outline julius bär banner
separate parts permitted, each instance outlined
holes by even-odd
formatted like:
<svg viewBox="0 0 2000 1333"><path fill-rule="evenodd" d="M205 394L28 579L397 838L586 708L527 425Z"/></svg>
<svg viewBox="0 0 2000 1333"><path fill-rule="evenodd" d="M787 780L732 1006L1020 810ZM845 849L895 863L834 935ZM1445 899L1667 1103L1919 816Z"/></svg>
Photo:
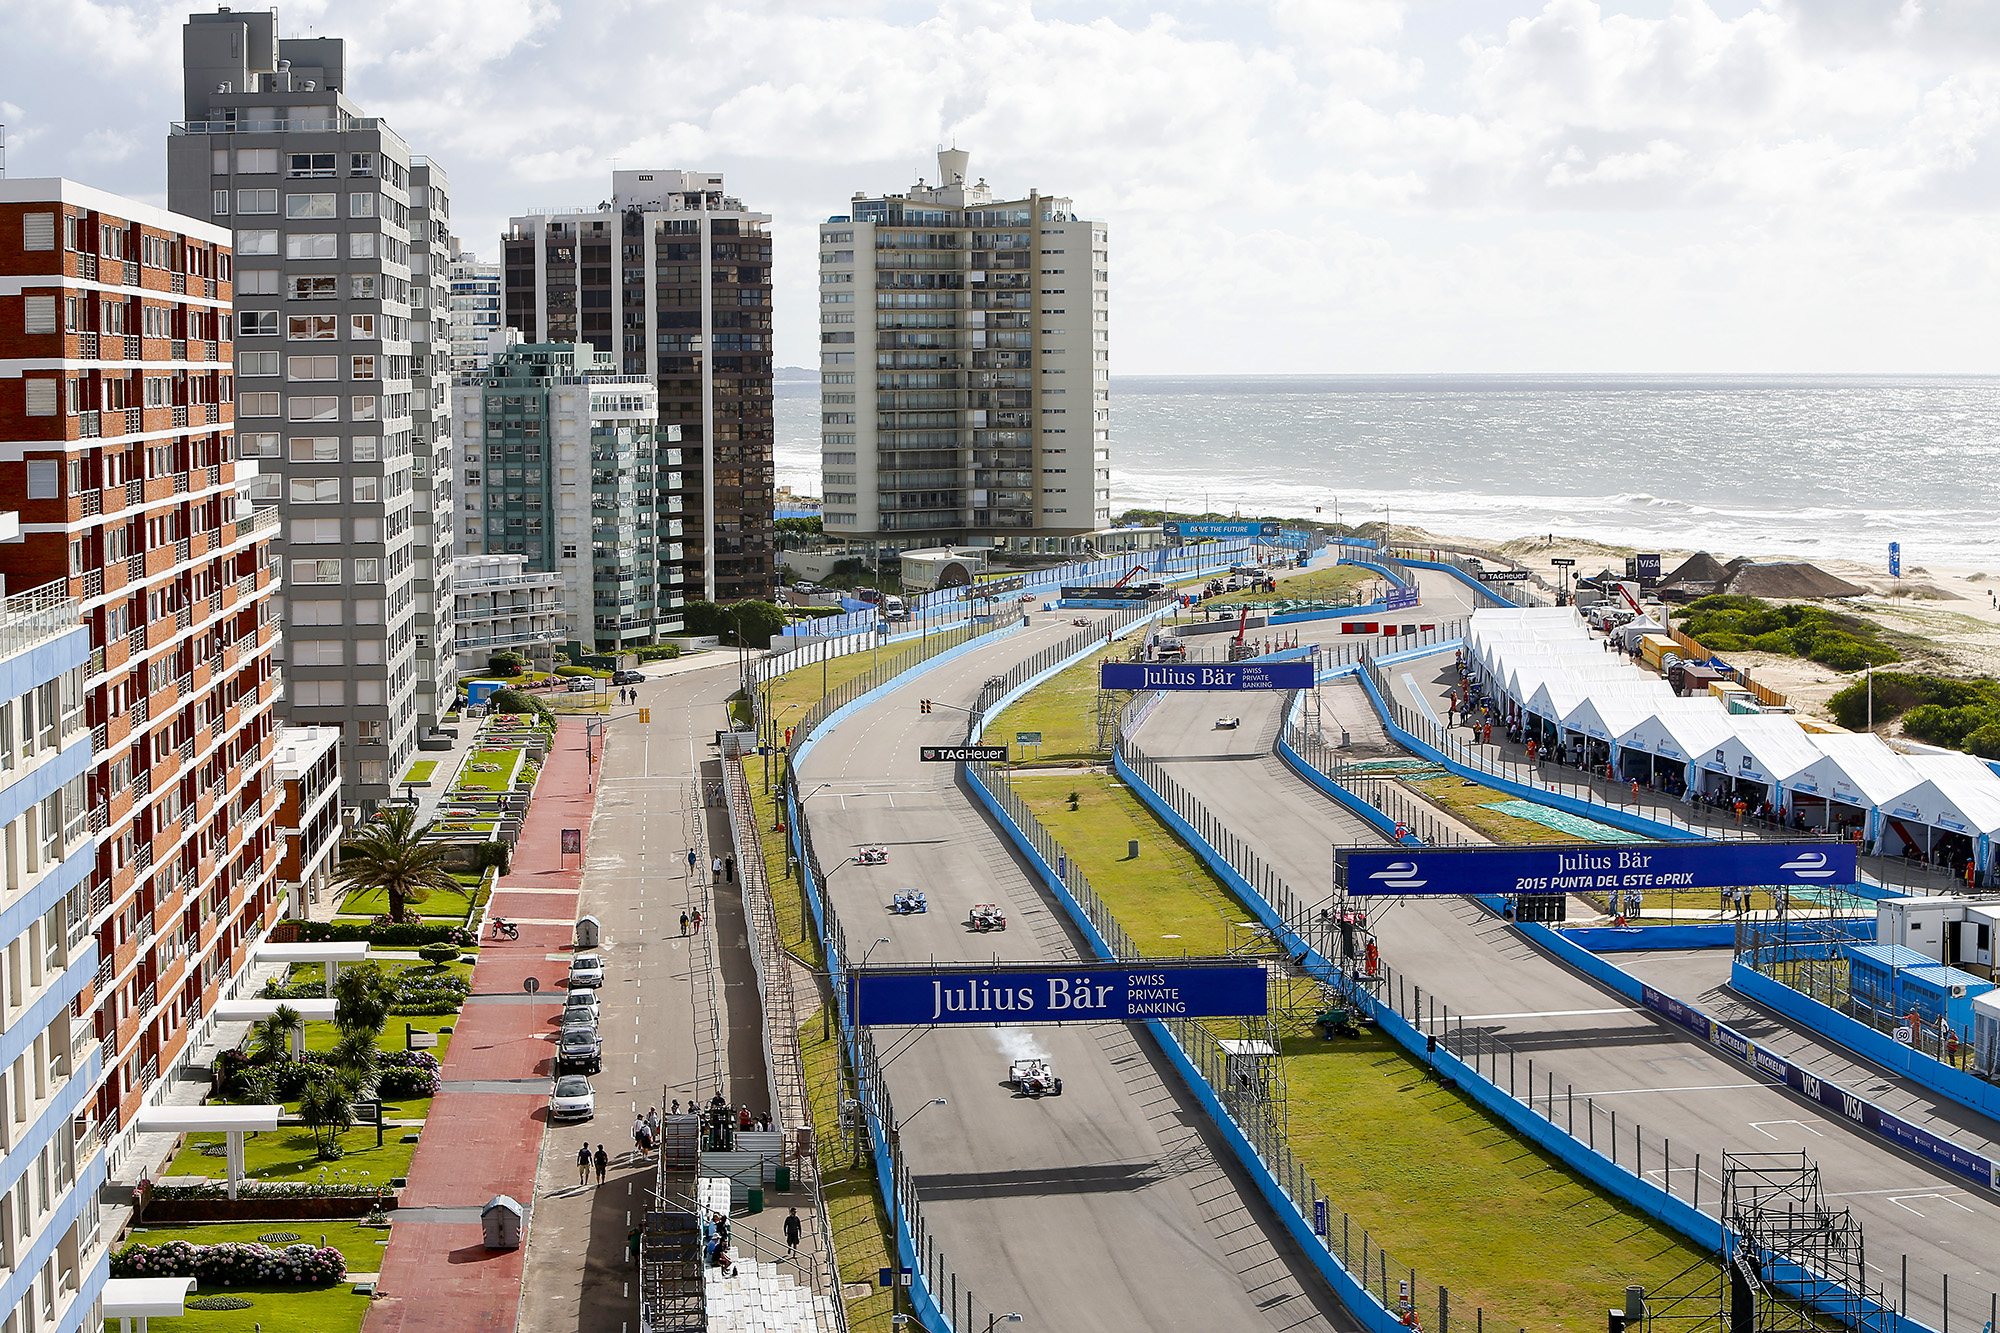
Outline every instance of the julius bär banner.
<svg viewBox="0 0 2000 1333"><path fill-rule="evenodd" d="M1173 966L1150 969L1013 965L947 972L900 968L854 972L849 975L850 1010L857 1024L878 1026L948 1024L1021 1024L1088 1021L1142 1021L1171 1018L1261 1016L1268 1012L1266 972L1259 966Z"/></svg>
<svg viewBox="0 0 2000 1333"><path fill-rule="evenodd" d="M1851 843L1692 842L1638 846L1573 845L1439 850L1425 847L1349 851L1344 855L1348 894L1429 896L1509 894L1539 895L1608 890L1682 890L1742 886L1822 886L1846 884L1857 881L1856 847Z"/></svg>

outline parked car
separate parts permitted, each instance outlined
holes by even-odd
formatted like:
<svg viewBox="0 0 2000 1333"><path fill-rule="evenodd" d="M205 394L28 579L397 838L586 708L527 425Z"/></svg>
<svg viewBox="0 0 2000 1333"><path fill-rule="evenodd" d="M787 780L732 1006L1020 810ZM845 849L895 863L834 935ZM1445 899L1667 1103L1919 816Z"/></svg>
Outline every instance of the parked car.
<svg viewBox="0 0 2000 1333"><path fill-rule="evenodd" d="M585 1011L593 1024L597 1021L599 1008L597 990L586 987L572 987L567 994L565 1007L566 1011L575 1010Z"/></svg>
<svg viewBox="0 0 2000 1333"><path fill-rule="evenodd" d="M598 689L597 678L591 677L574 677L569 679L566 689L570 692L593 692Z"/></svg>
<svg viewBox="0 0 2000 1333"><path fill-rule="evenodd" d="M552 1121L586 1120L594 1118L594 1089L585 1077L578 1075L563 1075L555 1079L549 1102L549 1114Z"/></svg>
<svg viewBox="0 0 2000 1333"><path fill-rule="evenodd" d="M615 671L612 677L613 685L635 685L643 682L646 678L642 672L627 669Z"/></svg>
<svg viewBox="0 0 2000 1333"><path fill-rule="evenodd" d="M597 988L603 986L604 972L601 958L594 954L580 954L573 957L570 964L569 985L572 989L579 987Z"/></svg>
<svg viewBox="0 0 2000 1333"><path fill-rule="evenodd" d="M559 1076L570 1074L597 1074L601 1068L601 1041L593 1029L565 1028L559 1038L558 1049L554 1064L554 1072Z"/></svg>

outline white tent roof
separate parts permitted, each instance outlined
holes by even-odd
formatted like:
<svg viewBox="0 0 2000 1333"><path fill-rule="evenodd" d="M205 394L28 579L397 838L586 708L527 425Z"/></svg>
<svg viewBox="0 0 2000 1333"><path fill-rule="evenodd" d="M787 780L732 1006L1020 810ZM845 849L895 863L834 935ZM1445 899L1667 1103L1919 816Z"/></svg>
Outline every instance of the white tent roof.
<svg viewBox="0 0 2000 1333"><path fill-rule="evenodd" d="M104 1319L143 1319L185 1316L185 1299L194 1290L197 1278L189 1277L110 1278L106 1280L101 1290L101 1314Z"/></svg>
<svg viewBox="0 0 2000 1333"><path fill-rule="evenodd" d="M347 942L293 943L282 944L268 943L257 945L254 955L258 961L269 963L300 963L317 962L358 963L367 961L369 948L367 941Z"/></svg>
<svg viewBox="0 0 2000 1333"><path fill-rule="evenodd" d="M1872 734L1832 734L1818 734L1813 739L1821 754L1812 764L1792 777L1786 785L1796 793L1817 796L1862 808L1888 805L1923 780L1903 756L1890 749L1880 738Z"/></svg>
<svg viewBox="0 0 2000 1333"><path fill-rule="evenodd" d="M212 1014L220 1022L256 1021L273 1015L280 1006L292 1008L304 1021L332 1021L335 1017L338 1001L327 998L281 1000L247 999L217 1001Z"/></svg>
<svg viewBox="0 0 2000 1333"><path fill-rule="evenodd" d="M1703 758L1703 768L1760 783L1786 783L1795 774L1810 767L1821 753L1808 734L1788 716L1734 715L1733 735L1716 744Z"/></svg>
<svg viewBox="0 0 2000 1333"><path fill-rule="evenodd" d="M217 1103L185 1106L167 1105L144 1107L135 1113L133 1123L136 1131L142 1133L179 1132L267 1132L277 1130L283 1106L270 1104L240 1105Z"/></svg>
<svg viewBox="0 0 2000 1333"><path fill-rule="evenodd" d="M1714 699L1669 701L1669 705L1656 710L1649 740L1651 752L1666 758L1697 764L1703 757L1711 754L1718 743L1733 735L1735 719ZM1683 707L1684 702L1705 706Z"/></svg>
<svg viewBox="0 0 2000 1333"><path fill-rule="evenodd" d="M1564 729L1610 743L1638 722L1652 715L1659 703L1650 691L1608 692L1598 689L1585 698L1562 718Z"/></svg>
<svg viewBox="0 0 2000 1333"><path fill-rule="evenodd" d="M1886 812L1895 820L1911 821L1973 836L2000 836L2000 781L1981 759L1968 755L1939 755L1909 757L1906 761L1921 779L1917 786L1897 796Z"/></svg>

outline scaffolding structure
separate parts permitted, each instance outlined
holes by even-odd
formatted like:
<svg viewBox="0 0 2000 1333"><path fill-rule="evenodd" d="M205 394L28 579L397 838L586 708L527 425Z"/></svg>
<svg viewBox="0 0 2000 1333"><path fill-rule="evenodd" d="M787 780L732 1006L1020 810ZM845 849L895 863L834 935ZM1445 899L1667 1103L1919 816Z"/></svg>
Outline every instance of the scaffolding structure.
<svg viewBox="0 0 2000 1333"><path fill-rule="evenodd" d="M1817 1165L1803 1153L1725 1153L1722 1220L1734 1241L1720 1295L1719 1320L1727 1333L1816 1333L1830 1322L1867 1333L1886 1333L1893 1316L1884 1313L1883 1293L1869 1291L1861 1225L1846 1208L1832 1209L1823 1194Z"/></svg>

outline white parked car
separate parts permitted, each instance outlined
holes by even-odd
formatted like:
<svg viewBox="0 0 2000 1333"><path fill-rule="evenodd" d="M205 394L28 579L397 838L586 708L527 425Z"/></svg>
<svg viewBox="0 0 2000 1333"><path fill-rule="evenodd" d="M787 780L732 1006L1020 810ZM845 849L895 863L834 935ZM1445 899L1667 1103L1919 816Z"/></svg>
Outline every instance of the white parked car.
<svg viewBox="0 0 2000 1333"><path fill-rule="evenodd" d="M573 957L570 964L569 985L572 989L583 987L595 988L603 986L604 974L601 958L594 954L581 954Z"/></svg>
<svg viewBox="0 0 2000 1333"><path fill-rule="evenodd" d="M549 1102L549 1114L552 1121L586 1120L594 1118L594 1090L586 1078L579 1075L565 1075L555 1080Z"/></svg>
<svg viewBox="0 0 2000 1333"><path fill-rule="evenodd" d="M585 1013L593 1024L598 1020L599 1004L597 990L586 987L572 987L567 993L565 1004L565 1013L576 1012Z"/></svg>

